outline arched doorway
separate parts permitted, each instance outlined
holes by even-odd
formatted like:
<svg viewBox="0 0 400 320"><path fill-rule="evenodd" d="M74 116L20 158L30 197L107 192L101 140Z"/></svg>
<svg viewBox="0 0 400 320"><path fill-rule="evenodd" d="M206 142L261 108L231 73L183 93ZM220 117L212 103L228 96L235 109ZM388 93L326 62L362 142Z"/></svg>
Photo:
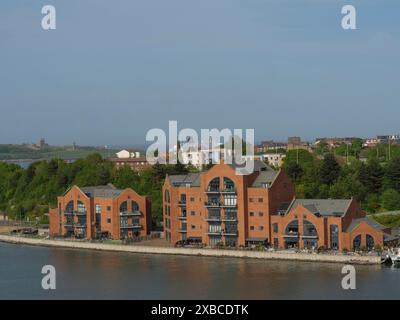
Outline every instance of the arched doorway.
<svg viewBox="0 0 400 320"><path fill-rule="evenodd" d="M311 249L317 249L318 243L318 235L317 230L314 224L307 220L304 220L303 223L303 237L302 235L304 248Z"/></svg>
<svg viewBox="0 0 400 320"><path fill-rule="evenodd" d="M284 239L285 237L285 248L287 249L294 248L298 248L299 246L299 224L297 219L290 221L285 230Z"/></svg>
<svg viewBox="0 0 400 320"><path fill-rule="evenodd" d="M366 246L368 250L370 250L374 249L375 243L373 236L372 236L368 234L366 236Z"/></svg>
<svg viewBox="0 0 400 320"><path fill-rule="evenodd" d="M359 250L361 246L361 235L357 235L353 240L353 250Z"/></svg>

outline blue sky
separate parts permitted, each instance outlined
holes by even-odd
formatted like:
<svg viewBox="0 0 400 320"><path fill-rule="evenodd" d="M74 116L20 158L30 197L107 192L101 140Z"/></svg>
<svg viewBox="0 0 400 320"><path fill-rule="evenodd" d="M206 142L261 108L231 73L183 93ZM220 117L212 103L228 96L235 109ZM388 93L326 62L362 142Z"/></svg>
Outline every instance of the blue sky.
<svg viewBox="0 0 400 320"><path fill-rule="evenodd" d="M267 139L285 140L287 136L298 135L306 139L324 136L372 136L379 134L399 132L400 104L400 19L400 0L346 0L144 0L45 0L1 0L0 5L0 143L33 142L44 136L51 144L70 144L73 140L82 145L144 145L147 131L152 128L167 128L169 120L178 120L179 128L255 128L256 140ZM341 28L341 6L351 3L357 8L357 30L347 32ZM57 30L44 32L41 28L41 7L47 4L55 5L57 12Z"/></svg>

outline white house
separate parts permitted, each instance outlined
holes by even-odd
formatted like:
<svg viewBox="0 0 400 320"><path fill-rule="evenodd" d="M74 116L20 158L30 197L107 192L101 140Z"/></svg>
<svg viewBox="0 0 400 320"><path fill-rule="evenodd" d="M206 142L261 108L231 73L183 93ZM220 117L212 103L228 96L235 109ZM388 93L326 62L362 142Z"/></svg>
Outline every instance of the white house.
<svg viewBox="0 0 400 320"><path fill-rule="evenodd" d="M268 154L264 154L260 156L263 161L267 161L269 165L273 166L278 168L282 166L284 159L286 156L285 154L279 153L272 153Z"/></svg>
<svg viewBox="0 0 400 320"><path fill-rule="evenodd" d="M132 158L138 158L140 157L140 153L138 152L132 152L124 149L116 153L117 158L123 159Z"/></svg>

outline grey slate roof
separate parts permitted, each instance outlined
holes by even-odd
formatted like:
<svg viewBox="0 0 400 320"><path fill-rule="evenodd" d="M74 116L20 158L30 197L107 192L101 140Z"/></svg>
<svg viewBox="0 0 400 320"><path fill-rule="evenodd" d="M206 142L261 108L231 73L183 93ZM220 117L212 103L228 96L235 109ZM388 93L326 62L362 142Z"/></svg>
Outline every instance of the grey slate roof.
<svg viewBox="0 0 400 320"><path fill-rule="evenodd" d="M340 216L344 215L347 209L351 202L351 199L295 199L292 203L289 209L297 207L299 205L303 205L307 209L314 214L324 216Z"/></svg>
<svg viewBox="0 0 400 320"><path fill-rule="evenodd" d="M268 184L272 183L275 178L277 174L277 172L271 168L269 166L267 171L261 171L255 180L252 185L252 187L263 187L263 184Z"/></svg>
<svg viewBox="0 0 400 320"><path fill-rule="evenodd" d="M113 198L117 197L121 194L123 190L117 189L114 185L110 184L102 186L96 186L84 187L80 188L86 195L92 198L95 197L109 198Z"/></svg>
<svg viewBox="0 0 400 320"><path fill-rule="evenodd" d="M346 232L350 232L362 222L367 222L372 228L380 230L387 228L374 220L368 217L364 217L364 218L353 219L351 223L348 227L346 231Z"/></svg>
<svg viewBox="0 0 400 320"><path fill-rule="evenodd" d="M254 171L262 171L267 169L268 167L263 161L259 160L253 160L254 164ZM241 168L245 168L246 164L246 162L242 164L238 164L234 163L228 165L234 169Z"/></svg>
<svg viewBox="0 0 400 320"><path fill-rule="evenodd" d="M263 162L259 160L254 160L254 171L259 172L258 176L253 183L251 187L262 187L266 183L271 183L275 178L278 172L268 166ZM189 185L193 187L200 187L200 179L201 173L189 173L185 175L170 175L169 179L172 185L177 186L182 186ZM229 165L232 169L241 168L245 166L245 164L240 165L234 164Z"/></svg>
<svg viewBox="0 0 400 320"><path fill-rule="evenodd" d="M189 173L185 175L173 175L169 176L169 179L172 185L176 186L180 186L180 185L184 186L188 184L189 184L194 187L199 187L200 185L200 173Z"/></svg>

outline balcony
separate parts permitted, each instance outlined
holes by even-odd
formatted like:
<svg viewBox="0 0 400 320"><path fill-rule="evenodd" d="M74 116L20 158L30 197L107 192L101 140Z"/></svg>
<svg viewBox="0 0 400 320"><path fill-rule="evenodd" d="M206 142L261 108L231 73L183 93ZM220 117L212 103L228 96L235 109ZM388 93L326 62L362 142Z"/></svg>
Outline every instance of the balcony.
<svg viewBox="0 0 400 320"><path fill-rule="evenodd" d="M210 215L204 219L207 221L221 221L221 216L217 215Z"/></svg>
<svg viewBox="0 0 400 320"><path fill-rule="evenodd" d="M207 201L205 203L204 201L204 205L207 207L218 208L223 204L219 201Z"/></svg>
<svg viewBox="0 0 400 320"><path fill-rule="evenodd" d="M304 235L303 233L302 238L307 239L317 239L318 237L318 235L316 231L314 232L304 232Z"/></svg>
<svg viewBox="0 0 400 320"><path fill-rule="evenodd" d="M178 206L186 206L186 200L181 200L179 201L178 202Z"/></svg>
<svg viewBox="0 0 400 320"><path fill-rule="evenodd" d="M225 187L225 188L221 190L221 193L228 194L236 194L236 188Z"/></svg>
<svg viewBox="0 0 400 320"><path fill-rule="evenodd" d="M73 229L74 227L74 226L73 222L65 222L64 224L64 228Z"/></svg>
<svg viewBox="0 0 400 320"><path fill-rule="evenodd" d="M123 224L125 225L121 225L120 228L123 229L141 229L142 227L142 225L138 224Z"/></svg>
<svg viewBox="0 0 400 320"><path fill-rule="evenodd" d="M223 208L237 208L237 204L236 203L234 204L230 203L226 203L222 202L220 206Z"/></svg>
<svg viewBox="0 0 400 320"><path fill-rule="evenodd" d="M128 211L120 212L120 216L140 216L142 215L140 211L138 210L137 210L130 212Z"/></svg>
<svg viewBox="0 0 400 320"><path fill-rule="evenodd" d="M87 227L86 223L77 223L73 226L75 226L75 228L79 228L82 229L87 228Z"/></svg>
<svg viewBox="0 0 400 320"><path fill-rule="evenodd" d="M209 188L205 190L205 193L208 194L218 194L220 193L220 189L218 188Z"/></svg>
<svg viewBox="0 0 400 320"><path fill-rule="evenodd" d="M229 222L237 222L238 220L236 215L225 215L222 219L222 221Z"/></svg>
<svg viewBox="0 0 400 320"><path fill-rule="evenodd" d="M74 214L77 216L86 216L87 215L87 211L74 211Z"/></svg>
<svg viewBox="0 0 400 320"><path fill-rule="evenodd" d="M224 236L238 236L238 231L236 230L225 230L223 233Z"/></svg>
<svg viewBox="0 0 400 320"><path fill-rule="evenodd" d="M179 228L178 231L180 233L187 233L187 228Z"/></svg>
<svg viewBox="0 0 400 320"><path fill-rule="evenodd" d="M73 215L73 212L64 212L64 215L68 215L69 216Z"/></svg>
<svg viewBox="0 0 400 320"><path fill-rule="evenodd" d="M222 230L210 230L206 233L209 235L219 235L221 236L222 234Z"/></svg>
<svg viewBox="0 0 400 320"><path fill-rule="evenodd" d="M187 219L187 215L179 215L178 218L180 220L186 220Z"/></svg>
<svg viewBox="0 0 400 320"><path fill-rule="evenodd" d="M293 232L289 232L284 235L283 236L283 237L288 238L297 238L299 237L299 233L294 231Z"/></svg>

